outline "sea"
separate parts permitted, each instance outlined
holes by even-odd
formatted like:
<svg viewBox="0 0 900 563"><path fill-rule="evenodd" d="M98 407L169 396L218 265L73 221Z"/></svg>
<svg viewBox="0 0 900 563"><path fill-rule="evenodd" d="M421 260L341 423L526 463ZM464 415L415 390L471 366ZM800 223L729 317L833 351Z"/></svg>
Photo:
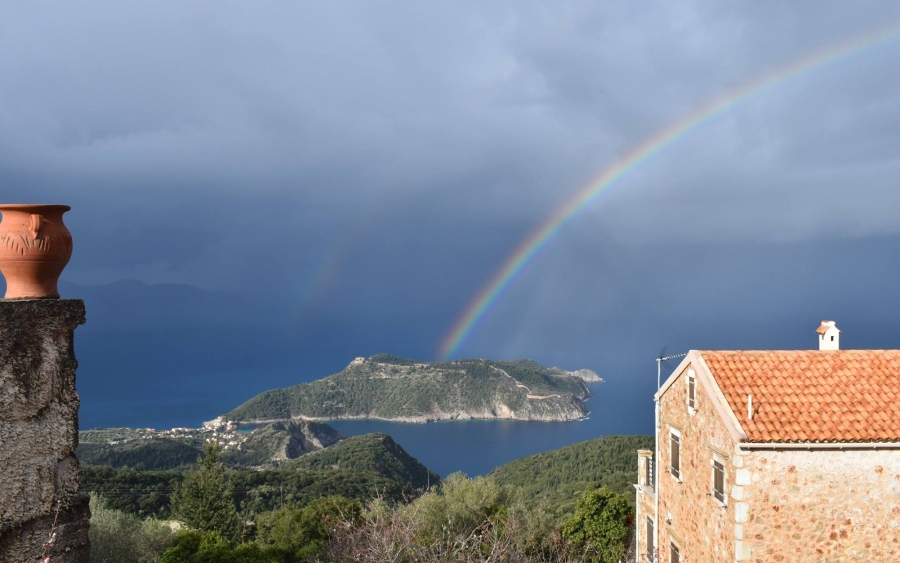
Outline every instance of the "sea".
<svg viewBox="0 0 900 563"><path fill-rule="evenodd" d="M455 472L462 472L470 476L484 475L499 465L531 455L606 435L652 434L653 424L652 389L623 378L590 385L593 396L586 403L590 411L588 419L566 422L545 422L502 420L473 420L420 423L404 423L373 420L335 420L326 422L347 436L376 432L387 433L415 458L443 477ZM117 426L146 427L161 429L179 426L197 427L253 395L238 389L248 376L242 370L230 373L219 373L216 381L219 392L203 391L202 384L164 395L148 392L142 398L136 397L128 404L93 400L90 392L82 397L81 428Z"/></svg>

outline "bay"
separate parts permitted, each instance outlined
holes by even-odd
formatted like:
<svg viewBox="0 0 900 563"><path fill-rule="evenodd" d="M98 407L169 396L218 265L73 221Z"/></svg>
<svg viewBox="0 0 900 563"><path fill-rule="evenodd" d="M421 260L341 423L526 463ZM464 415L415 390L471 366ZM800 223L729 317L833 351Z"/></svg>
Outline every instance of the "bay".
<svg viewBox="0 0 900 563"><path fill-rule="evenodd" d="M591 384L593 396L588 403L591 412L588 419L568 422L547 422L504 420L480 420L448 421L414 424L373 420L334 420L327 423L339 431L349 436L381 431L389 435L418 460L443 477L459 470L470 476L484 475L497 466L523 457L606 435L629 434L653 434L653 397L635 395L633 387L604 384ZM638 460L635 454L635 469Z"/></svg>
<svg viewBox="0 0 900 563"><path fill-rule="evenodd" d="M376 432L387 433L413 456L443 477L460 470L470 476L484 475L497 466L530 455L606 435L652 434L655 372L638 377L618 376L608 377L604 383L590 385L593 396L586 402L590 412L589 419L569 422L541 422L506 420L475 420L435 422L420 424L367 420L332 420L326 422L347 436ZM176 427L197 427L202 423L230 410L255 394L278 385L287 386L297 377L293 369L261 372L254 370L228 370L182 377L148 379L139 391L133 386L127 402L115 397L103 397L110 387L92 386L87 378L81 378L81 428L124 426L162 429Z"/></svg>

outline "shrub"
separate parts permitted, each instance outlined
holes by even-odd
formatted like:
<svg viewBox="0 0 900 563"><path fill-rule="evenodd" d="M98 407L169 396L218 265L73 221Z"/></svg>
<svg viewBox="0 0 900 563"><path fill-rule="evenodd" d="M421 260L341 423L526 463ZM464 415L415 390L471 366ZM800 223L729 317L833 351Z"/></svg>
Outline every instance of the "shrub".
<svg viewBox="0 0 900 563"><path fill-rule="evenodd" d="M285 559L278 554L264 548L253 542L237 545L232 544L216 532L202 532L194 530L184 530L177 533L175 545L164 552L160 559L160 563L284 563Z"/></svg>
<svg viewBox="0 0 900 563"><path fill-rule="evenodd" d="M134 515L107 508L103 498L92 495L90 503L91 519L89 534L91 545L91 562L96 563L157 563L161 554L174 542L173 533L167 524L153 519L143 521Z"/></svg>
<svg viewBox="0 0 900 563"><path fill-rule="evenodd" d="M513 489L502 487L491 477L477 477L469 480L463 473L454 473L447 477L436 490L431 491L417 499L406 508L406 512L413 513L423 520L425 532L433 539L446 535L469 534L494 516L504 512L514 499Z"/></svg>
<svg viewBox="0 0 900 563"><path fill-rule="evenodd" d="M303 508L294 505L288 506L275 512L262 515L257 519L258 539L261 544L295 559L308 559L322 555L332 527L342 523L357 524L363 508L359 503L340 496L316 498Z"/></svg>
<svg viewBox="0 0 900 563"><path fill-rule="evenodd" d="M575 516L562 527L562 535L574 545L585 550L590 559L606 563L619 562L625 554L629 541L629 530L633 514L630 504L626 498L605 488L598 489L588 488L577 502Z"/></svg>

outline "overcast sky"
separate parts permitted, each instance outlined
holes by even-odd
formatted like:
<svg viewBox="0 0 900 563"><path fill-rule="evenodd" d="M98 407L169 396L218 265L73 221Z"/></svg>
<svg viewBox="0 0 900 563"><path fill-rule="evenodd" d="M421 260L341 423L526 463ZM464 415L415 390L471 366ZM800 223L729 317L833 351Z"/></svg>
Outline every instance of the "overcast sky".
<svg viewBox="0 0 900 563"><path fill-rule="evenodd" d="M79 284L104 284L124 279L221 289L280 302L298 322L343 326L348 334L375 334L352 341L359 354L389 351L431 358L457 317L509 254L560 205L618 157L692 111L771 71L855 37L900 24L900 3L886 2L552 1L357 2L95 1L7 2L0 5L0 183L3 200L68 203L73 207L66 220L75 237L75 254L63 278ZM893 39L755 95L661 151L570 222L501 299L460 351L460 356L526 357L597 370L623 354L654 354L661 345L745 347L743 341L779 348L779 341L734 332L718 340L677 330L678 325L740 326L741 319L790 323L800 331L813 330L822 317L839 315L858 328L896 321L897 252L900 235L900 39ZM611 345L604 336L627 333L637 339ZM815 342L805 331L783 348ZM859 341L861 348L891 343Z"/></svg>

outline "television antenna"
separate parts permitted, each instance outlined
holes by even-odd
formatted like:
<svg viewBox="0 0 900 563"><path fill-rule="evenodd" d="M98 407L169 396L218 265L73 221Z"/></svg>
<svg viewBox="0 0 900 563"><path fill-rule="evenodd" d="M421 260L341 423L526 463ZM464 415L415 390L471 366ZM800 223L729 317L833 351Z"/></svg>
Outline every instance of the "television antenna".
<svg viewBox="0 0 900 563"><path fill-rule="evenodd" d="M656 360L658 365L657 392L661 386L661 367L664 362L685 357L688 353L680 353L666 356L668 346L664 346L661 350L657 359Z"/></svg>
<svg viewBox="0 0 900 563"><path fill-rule="evenodd" d="M660 457L659 445L660 429L660 407L659 390L661 386L661 368L663 363L668 361L685 357L688 353L681 353L666 356L667 346L664 346L661 350L657 359L657 392L654 397L655 403L655 440L654 465L653 469L654 479L655 512L654 517L654 548L658 550L659 532L659 472L656 466Z"/></svg>

